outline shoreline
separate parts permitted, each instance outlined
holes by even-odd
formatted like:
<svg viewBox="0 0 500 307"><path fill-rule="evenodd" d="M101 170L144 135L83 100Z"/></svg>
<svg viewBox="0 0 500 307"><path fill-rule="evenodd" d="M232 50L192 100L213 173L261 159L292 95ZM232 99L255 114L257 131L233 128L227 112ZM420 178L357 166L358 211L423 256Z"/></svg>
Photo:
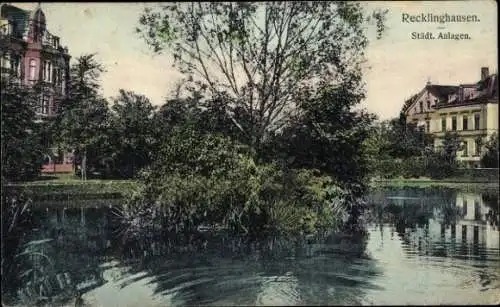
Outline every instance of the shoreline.
<svg viewBox="0 0 500 307"><path fill-rule="evenodd" d="M406 187L421 188L436 188L438 187L464 190L489 190L493 189L498 190L499 185L499 181L493 182L489 181L468 181L449 179L437 180L422 178L408 179L399 178L395 179L372 179L370 183L370 188L402 188Z"/></svg>
<svg viewBox="0 0 500 307"><path fill-rule="evenodd" d="M130 191L136 190L140 183L136 180L130 179L119 180L115 179L90 179L82 182L79 178L71 176L65 175L46 177L38 180L26 182L9 183L4 186L8 189L12 189L24 191L35 196L35 200L44 201L71 200L69 199L78 200L121 199L126 197ZM466 181L454 178L439 180L435 180L427 178L413 178L409 179L399 178L388 179L376 178L371 178L369 185L369 190L374 190L388 188L447 188L470 192L492 191L493 189L498 192L499 182L475 181Z"/></svg>

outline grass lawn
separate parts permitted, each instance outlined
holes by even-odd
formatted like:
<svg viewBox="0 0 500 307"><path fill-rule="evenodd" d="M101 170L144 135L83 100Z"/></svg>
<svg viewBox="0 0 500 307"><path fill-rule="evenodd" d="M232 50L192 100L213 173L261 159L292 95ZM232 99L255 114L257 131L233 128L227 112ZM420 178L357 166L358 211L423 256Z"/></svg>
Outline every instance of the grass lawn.
<svg viewBox="0 0 500 307"><path fill-rule="evenodd" d="M125 183L125 182L130 183L135 182L134 180L106 179L89 179L85 181L71 173L64 173L62 174L43 174L37 179L32 181L13 184L11 185L21 185L25 186L36 185L47 185L62 184L60 185L69 184L102 184Z"/></svg>
<svg viewBox="0 0 500 307"><path fill-rule="evenodd" d="M41 200L53 200L64 199L69 197L74 199L79 198L83 199L116 198L124 197L126 193L137 187L137 181L133 180L90 179L83 181L72 174L44 174L36 180L27 182L8 184L9 189L16 189L29 194L33 195L34 199Z"/></svg>
<svg viewBox="0 0 500 307"><path fill-rule="evenodd" d="M423 188L434 187L442 187L451 188L469 191L476 190L498 190L499 186L499 182L465 182L455 181L451 179L439 180L434 180L425 178L413 179L408 179L397 178L393 179L375 179L371 182L373 187L392 187L396 188L411 187Z"/></svg>

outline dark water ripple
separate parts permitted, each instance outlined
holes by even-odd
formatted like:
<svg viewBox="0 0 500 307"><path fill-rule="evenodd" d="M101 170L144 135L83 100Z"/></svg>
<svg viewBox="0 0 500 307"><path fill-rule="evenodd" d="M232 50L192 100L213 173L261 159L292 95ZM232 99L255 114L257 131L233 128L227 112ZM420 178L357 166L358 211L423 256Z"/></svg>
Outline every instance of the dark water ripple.
<svg viewBox="0 0 500 307"><path fill-rule="evenodd" d="M373 207L369 213L368 237L360 242L349 241L340 243L328 240L296 244L281 240L245 245L235 239L222 241L211 238L206 241L206 247L195 251L185 247L173 248L162 238L144 238L133 244L125 243L117 236L113 216L107 208L77 207L37 207L33 212L34 222L22 235L16 257L9 260L15 274L1 292L11 300L3 299L13 305L28 306L37 303L48 306L74 306L79 293L85 306L272 305L357 305L488 304L500 302L500 256L498 218L498 205L486 203L481 195L411 189L378 192L373 195Z"/></svg>

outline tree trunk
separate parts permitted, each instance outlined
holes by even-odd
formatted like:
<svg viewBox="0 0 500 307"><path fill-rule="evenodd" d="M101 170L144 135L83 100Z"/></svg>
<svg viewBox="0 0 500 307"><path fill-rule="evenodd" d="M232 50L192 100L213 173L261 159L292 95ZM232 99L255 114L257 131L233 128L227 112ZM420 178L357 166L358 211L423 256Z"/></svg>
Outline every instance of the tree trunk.
<svg viewBox="0 0 500 307"><path fill-rule="evenodd" d="M86 150L84 150L83 154L82 163L81 172L82 176L82 180L85 181L87 180L87 171L86 167L87 161Z"/></svg>

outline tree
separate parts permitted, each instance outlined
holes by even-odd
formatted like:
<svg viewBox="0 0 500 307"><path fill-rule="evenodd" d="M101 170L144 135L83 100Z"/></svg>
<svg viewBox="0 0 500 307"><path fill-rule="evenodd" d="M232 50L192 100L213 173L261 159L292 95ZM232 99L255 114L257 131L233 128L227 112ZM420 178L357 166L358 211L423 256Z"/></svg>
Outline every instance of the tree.
<svg viewBox="0 0 500 307"><path fill-rule="evenodd" d="M481 163L483 167L488 168L498 168L499 162L498 157L499 159L498 146L498 136L495 132L493 135L491 135L488 141L485 145L485 152L481 159Z"/></svg>
<svg viewBox="0 0 500 307"><path fill-rule="evenodd" d="M114 103L111 108L112 110L110 126L112 130L112 135L111 139L114 140L113 152L111 154L113 165L121 177L131 177L135 175L137 170L149 164L154 154L157 141L155 133L156 124L155 119L155 108L145 96L121 89L118 96L114 99Z"/></svg>
<svg viewBox="0 0 500 307"><path fill-rule="evenodd" d="M285 158L286 163L289 167L318 169L326 174L334 176L341 183L361 183L367 172L367 160L362 147L363 141L368 137L370 125L374 118L371 114L349 109L362 97L343 88L335 88L324 91L320 97L306 98L299 102L298 113L293 122L285 127L278 137L269 142L271 146L265 150L273 156L281 156ZM272 147L277 147L274 153Z"/></svg>
<svg viewBox="0 0 500 307"><path fill-rule="evenodd" d="M227 112L228 106L228 97L223 95L203 101L200 93L195 93L191 96L186 98L177 98L168 100L159 110L157 114L158 127L162 130L158 135L159 138L168 137L170 132L176 127L181 126L188 126L203 134L219 134L230 137L234 141L245 144L249 141L240 130L236 128ZM235 108L234 117L241 122L244 123L243 115Z"/></svg>
<svg viewBox="0 0 500 307"><path fill-rule="evenodd" d="M461 150L463 146L458 134L454 133L447 132L444 137L442 150L441 152L446 161L451 164L456 163L456 160L457 152Z"/></svg>
<svg viewBox="0 0 500 307"><path fill-rule="evenodd" d="M458 168L458 163L456 159L458 151L462 150L463 146L462 142L457 134L448 132L444 135L443 144L441 148L429 153L428 156L429 161L427 165L428 169L428 172L432 178L440 179L448 177L453 175Z"/></svg>
<svg viewBox="0 0 500 307"><path fill-rule="evenodd" d="M1 103L2 167L2 180L13 181L28 180L36 178L40 173L43 162L43 153L45 149L41 141L41 129L40 124L35 123L35 109L37 101L37 93L35 89L26 87L22 85L14 79L1 77Z"/></svg>
<svg viewBox="0 0 500 307"><path fill-rule="evenodd" d="M72 66L70 72L70 80L68 88L68 96L61 109L61 113L58 117L57 122L59 142L67 149L71 149L75 150L77 160L81 166L82 175L82 179L86 179L87 167L97 164L99 159L98 153L102 152L101 148L105 147L109 142L108 136L109 124L108 120L109 112L106 99L102 98L99 92L100 87L99 82L100 75L104 70L101 64L96 61L94 54L80 56L77 60L77 63ZM88 156L91 160L87 161Z"/></svg>
<svg viewBox="0 0 500 307"><path fill-rule="evenodd" d="M390 154L390 148L392 141L389 136L390 132L390 122L386 120L387 121L377 121L373 123L369 130L367 138L362 143L364 155L368 161L369 169L369 173L373 175L383 175L387 176L392 174L391 170L385 168L387 160L393 165L394 163L394 158Z"/></svg>
<svg viewBox="0 0 500 307"><path fill-rule="evenodd" d="M269 132L278 130L285 124L300 95L305 92L315 97L323 89L334 84L362 91L360 66L364 59L363 51L368 42L365 33L365 24L369 19L358 4L343 2L276 2L254 3L250 2L214 3L193 2L180 4L173 3L163 4L159 10L146 9L140 20L140 26L137 30L157 54L167 48L172 49L175 62L183 73L192 80L195 88L210 92L212 97L222 94L229 96L226 111L234 125L245 134L253 147L258 147ZM375 18L379 37L383 31L385 12L373 12L371 18ZM234 114L237 109L247 123L240 122Z"/></svg>
<svg viewBox="0 0 500 307"><path fill-rule="evenodd" d="M432 140L425 133L421 128L412 123L406 123L406 115L401 111L399 118L392 119L390 122L389 138L392 144L387 149L390 155L397 158L408 158L416 156L420 156L423 154L426 147L432 144Z"/></svg>

